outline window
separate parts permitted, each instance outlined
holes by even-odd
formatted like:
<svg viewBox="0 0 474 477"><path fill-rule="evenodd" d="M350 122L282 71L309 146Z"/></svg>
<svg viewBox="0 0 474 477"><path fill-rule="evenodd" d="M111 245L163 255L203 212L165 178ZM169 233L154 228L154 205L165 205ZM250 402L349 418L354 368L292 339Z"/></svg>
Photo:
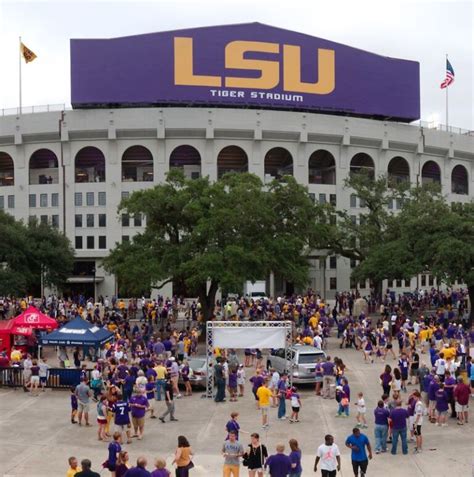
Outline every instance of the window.
<svg viewBox="0 0 474 477"><path fill-rule="evenodd" d="M58 228L59 228L59 215L52 215L51 219L51 223L53 227Z"/></svg>
<svg viewBox="0 0 474 477"><path fill-rule="evenodd" d="M393 199L389 199L388 204L388 209L392 210L393 208Z"/></svg>
<svg viewBox="0 0 474 477"><path fill-rule="evenodd" d="M357 287L357 283L355 279L351 277L350 280L350 288L352 289L356 289Z"/></svg>
<svg viewBox="0 0 474 477"><path fill-rule="evenodd" d="M337 199L336 194L330 194L330 200L329 200L332 205L336 206L337 202Z"/></svg>
<svg viewBox="0 0 474 477"><path fill-rule="evenodd" d="M337 265L337 257L335 256L330 256L329 259L329 268L332 269L336 269Z"/></svg>
<svg viewBox="0 0 474 477"><path fill-rule="evenodd" d="M87 236L86 240L87 245L87 249L93 249L95 248L94 243L94 236Z"/></svg>
<svg viewBox="0 0 474 477"><path fill-rule="evenodd" d="M101 206L105 206L106 204L106 192L99 192L98 195L98 205Z"/></svg>
<svg viewBox="0 0 474 477"><path fill-rule="evenodd" d="M122 227L129 227L130 225L130 218L129 214L122 214Z"/></svg>
<svg viewBox="0 0 474 477"><path fill-rule="evenodd" d="M129 196L129 192L127 191L122 191L121 196L122 199L127 199Z"/></svg>
<svg viewBox="0 0 474 477"><path fill-rule="evenodd" d="M78 192L76 192L75 195L75 206L82 206L83 202L82 201L82 193Z"/></svg>
<svg viewBox="0 0 474 477"><path fill-rule="evenodd" d="M313 193L309 193L309 196L312 201L315 202L315 194Z"/></svg>
<svg viewBox="0 0 474 477"><path fill-rule="evenodd" d="M421 275L421 286L424 287L426 286L426 275Z"/></svg>
<svg viewBox="0 0 474 477"><path fill-rule="evenodd" d="M361 289L365 289L366 287L366 283L365 281L361 281L359 284L359 288Z"/></svg>
<svg viewBox="0 0 474 477"><path fill-rule="evenodd" d="M99 214L98 217L98 223L99 227L106 227L106 214Z"/></svg>
<svg viewBox="0 0 474 477"><path fill-rule="evenodd" d="M99 236L98 239L98 244L99 242L98 248L101 249L106 249L106 236Z"/></svg>
<svg viewBox="0 0 474 477"><path fill-rule="evenodd" d="M401 279L397 279L396 282L396 287L398 288L402 287L402 281Z"/></svg>
<svg viewBox="0 0 474 477"><path fill-rule="evenodd" d="M324 194L320 193L319 196L319 203L321 204L325 204L326 202L326 194Z"/></svg>
<svg viewBox="0 0 474 477"><path fill-rule="evenodd" d="M94 227L94 214L87 214L86 217L86 226L89 227Z"/></svg>
<svg viewBox="0 0 474 477"><path fill-rule="evenodd" d="M46 215L41 215L40 218L40 223L43 225L48 225L48 216Z"/></svg>
<svg viewBox="0 0 474 477"><path fill-rule="evenodd" d="M9 209L11 209L15 208L15 196L13 195L8 195L8 204L7 204Z"/></svg>
<svg viewBox="0 0 474 477"><path fill-rule="evenodd" d="M364 199L361 198L360 201L359 207L364 208L366 207L366 203Z"/></svg>
<svg viewBox="0 0 474 477"><path fill-rule="evenodd" d="M4 196L0 196L0 209L4 209Z"/></svg>
<svg viewBox="0 0 474 477"><path fill-rule="evenodd" d="M35 223L37 219L35 215L30 215L28 218L28 222L29 224L33 224Z"/></svg>
<svg viewBox="0 0 474 477"><path fill-rule="evenodd" d="M83 237L81 236L76 236L75 239L75 249L82 249L83 247Z"/></svg>
<svg viewBox="0 0 474 477"><path fill-rule="evenodd" d="M335 214L331 214L329 218L330 224L332 225L336 225L337 219L337 218Z"/></svg>
<svg viewBox="0 0 474 477"><path fill-rule="evenodd" d="M357 196L355 194L351 194L350 199L350 207L353 208L357 207Z"/></svg>
<svg viewBox="0 0 474 477"><path fill-rule="evenodd" d="M57 193L52 193L51 196L51 206L54 207L58 207L59 205L59 194Z"/></svg>
<svg viewBox="0 0 474 477"><path fill-rule="evenodd" d="M123 237L122 235L122 242L128 242L130 241L130 237L128 235L124 235Z"/></svg>
<svg viewBox="0 0 474 477"><path fill-rule="evenodd" d="M46 194L40 194L40 207L45 208L43 207L48 207L48 195Z"/></svg>
<svg viewBox="0 0 474 477"><path fill-rule="evenodd" d="M352 215L350 216L351 222L354 225L358 224L357 223L357 217L356 215Z"/></svg>
<svg viewBox="0 0 474 477"><path fill-rule="evenodd" d="M335 277L330 277L329 282L329 288L332 290L336 290L337 288L337 278Z"/></svg>
<svg viewBox="0 0 474 477"><path fill-rule="evenodd" d="M142 225L142 216L139 214L134 216L134 223L135 227L141 227Z"/></svg>
<svg viewBox="0 0 474 477"><path fill-rule="evenodd" d="M350 262L350 268L352 269L356 267L357 263L355 259L351 259Z"/></svg>
<svg viewBox="0 0 474 477"><path fill-rule="evenodd" d="M397 210L401 210L403 206L403 202L402 199L398 198L396 200L396 208Z"/></svg>
<svg viewBox="0 0 474 477"><path fill-rule="evenodd" d="M428 284L430 287L434 286L434 277L432 275L428 275L428 280L429 278Z"/></svg>
<svg viewBox="0 0 474 477"><path fill-rule="evenodd" d="M76 214L75 217L75 227L77 227L79 228L83 226L82 218L83 218L82 214Z"/></svg>
<svg viewBox="0 0 474 477"><path fill-rule="evenodd" d="M36 206L36 194L29 194L29 207L31 208L35 208Z"/></svg>
<svg viewBox="0 0 474 477"><path fill-rule="evenodd" d="M89 206L94 206L94 193L92 192L87 192L86 195L86 205Z"/></svg>

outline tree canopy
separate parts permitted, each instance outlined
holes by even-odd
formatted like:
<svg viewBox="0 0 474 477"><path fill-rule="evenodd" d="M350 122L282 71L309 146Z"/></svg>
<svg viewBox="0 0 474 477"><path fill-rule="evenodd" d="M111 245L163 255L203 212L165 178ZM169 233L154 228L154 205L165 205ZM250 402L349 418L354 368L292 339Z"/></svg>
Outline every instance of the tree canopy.
<svg viewBox="0 0 474 477"><path fill-rule="evenodd" d="M10 215L0 210L0 295L15 295L28 294L37 288L43 274L43 282L45 286L55 286L60 288L72 271L74 252L68 239L56 229L48 225L39 223L35 220L30 221L27 226L22 221L17 221Z"/></svg>
<svg viewBox="0 0 474 477"><path fill-rule="evenodd" d="M199 297L206 320L211 316L217 290L241 291L245 280L255 281L266 278L270 272L279 272L298 286L307 285L309 265L307 258L317 234L318 212L305 187L298 184L292 176L264 185L256 175L232 173L213 183L207 178L187 179L181 170L173 170L168 174L166 182L151 189L136 192L122 202L120 209L122 213L146 215L146 228L144 232L133 237L132 241L118 244L105 261L106 268L118 275L120 282L135 290L158 288L171 281L185 283L190 295Z"/></svg>

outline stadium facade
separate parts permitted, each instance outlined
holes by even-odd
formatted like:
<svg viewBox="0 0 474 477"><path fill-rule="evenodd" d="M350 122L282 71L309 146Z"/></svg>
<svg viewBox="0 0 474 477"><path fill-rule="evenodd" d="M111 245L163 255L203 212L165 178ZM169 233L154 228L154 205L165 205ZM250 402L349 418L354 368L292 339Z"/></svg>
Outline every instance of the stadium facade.
<svg viewBox="0 0 474 477"><path fill-rule="evenodd" d="M118 216L117 209L121 199L135 191L162 183L171 167L182 167L188 177L209 176L213 181L228 171L246 171L257 174L264 182L289 173L306 186L317 202L332 202L357 218L365 206L343 183L350 173L361 169L414 183L439 182L450 202L472 201L474 185L474 137L472 133L447 131L407 124L419 118L419 76L417 63L383 57L305 35L259 24L246 24L176 31L108 40L71 40L72 110L0 116L0 208L25 221L34 216L63 230L76 249L75 269L68 290L106 296L117 294L118 282L100 266L109 249L145 229L145 217ZM368 283L352 283L349 276L355 263L342 257L320 255L311 258L311 287L331 299L335 290L357 289L368 294ZM407 282L400 280L384 285L400 291L438 284L426 273ZM292 292L292 286L277 276L268 279L268 293ZM401 204L393 202L390 207L395 211ZM170 295L170 288L161 292Z"/></svg>

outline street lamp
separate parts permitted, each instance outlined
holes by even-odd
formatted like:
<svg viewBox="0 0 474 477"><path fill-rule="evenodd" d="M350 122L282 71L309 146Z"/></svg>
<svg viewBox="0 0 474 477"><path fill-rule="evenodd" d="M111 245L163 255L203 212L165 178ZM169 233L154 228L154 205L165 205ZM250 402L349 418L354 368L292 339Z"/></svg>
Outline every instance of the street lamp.
<svg viewBox="0 0 474 477"><path fill-rule="evenodd" d="M92 269L93 277L93 287L94 293L93 291L94 305L96 302L96 268L95 265Z"/></svg>

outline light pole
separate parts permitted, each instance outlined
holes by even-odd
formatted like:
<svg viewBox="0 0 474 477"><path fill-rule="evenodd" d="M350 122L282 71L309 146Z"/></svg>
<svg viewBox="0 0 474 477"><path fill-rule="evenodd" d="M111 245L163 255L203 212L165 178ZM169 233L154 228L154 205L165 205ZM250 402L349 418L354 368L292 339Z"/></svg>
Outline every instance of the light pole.
<svg viewBox="0 0 474 477"><path fill-rule="evenodd" d="M93 276L93 291L94 305L96 302L96 267L94 266L92 270Z"/></svg>

